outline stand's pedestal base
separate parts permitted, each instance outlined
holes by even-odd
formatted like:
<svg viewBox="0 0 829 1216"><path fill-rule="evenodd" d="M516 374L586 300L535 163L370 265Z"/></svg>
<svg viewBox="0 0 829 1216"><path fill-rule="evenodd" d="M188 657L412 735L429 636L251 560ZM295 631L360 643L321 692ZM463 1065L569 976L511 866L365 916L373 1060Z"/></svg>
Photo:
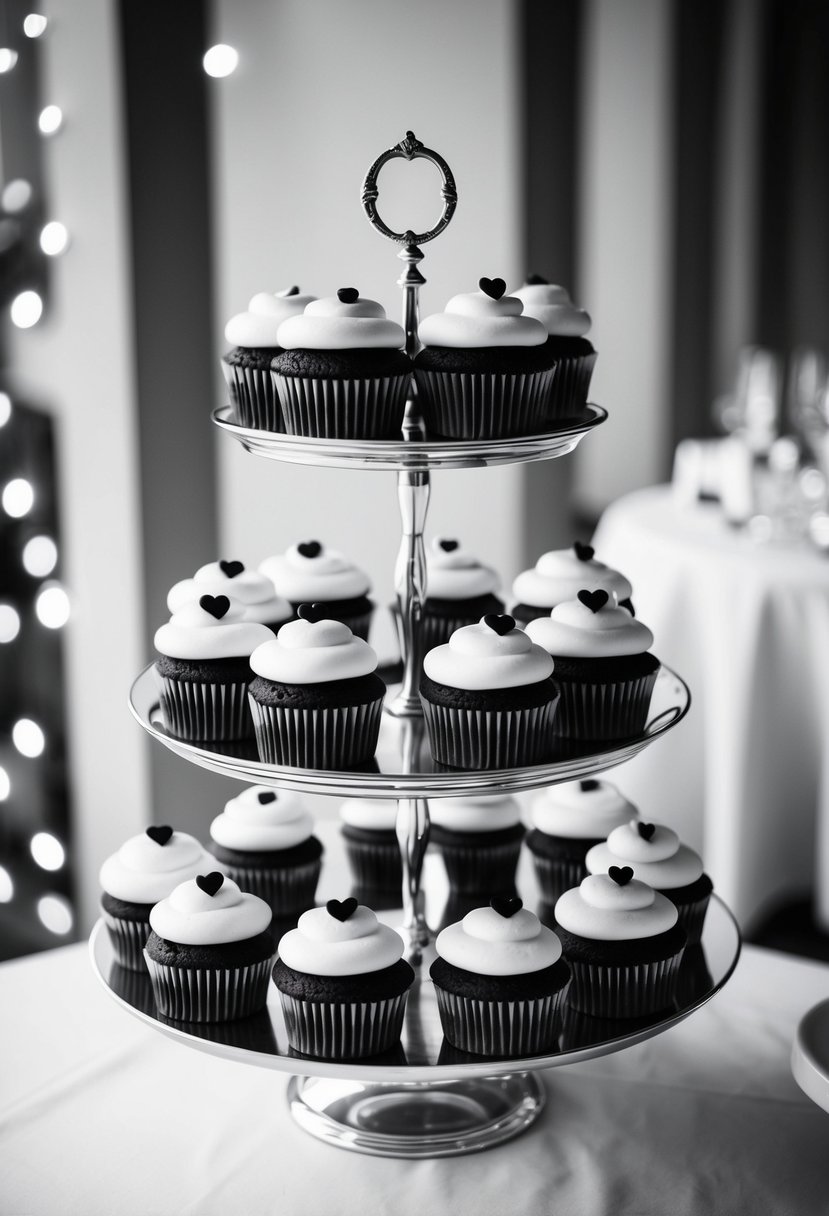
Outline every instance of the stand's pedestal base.
<svg viewBox="0 0 829 1216"><path fill-rule="evenodd" d="M530 1126L541 1113L545 1100L545 1089L534 1073L518 1073L504 1076L445 1082L361 1082L311 1077L291 1077L287 1094L293 1117L304 1130L325 1142L348 1150L389 1157L422 1158L464 1154L484 1150L516 1136Z"/></svg>

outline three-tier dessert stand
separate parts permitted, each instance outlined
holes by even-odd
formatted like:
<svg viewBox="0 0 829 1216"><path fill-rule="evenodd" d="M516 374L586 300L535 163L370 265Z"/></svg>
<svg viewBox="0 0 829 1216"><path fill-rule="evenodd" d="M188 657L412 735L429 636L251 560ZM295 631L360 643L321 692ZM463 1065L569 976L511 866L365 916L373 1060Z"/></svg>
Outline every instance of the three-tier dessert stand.
<svg viewBox="0 0 829 1216"><path fill-rule="evenodd" d="M440 897L440 876L424 867L429 828L429 798L510 794L592 775L625 761L675 726L687 713L691 699L683 679L663 666L657 678L648 725L637 737L598 745L560 741L559 752L543 765L469 772L442 767L431 760L418 693L422 662L420 622L427 591L424 537L432 471L552 459L570 452L607 414L599 406L589 405L547 433L490 440L459 441L427 435L413 389L399 440L373 441L319 439L256 430L239 425L230 406L215 411L213 420L257 456L299 464L396 472L403 536L395 573L403 677L399 688L389 689L376 757L370 765L346 771L319 771L276 766L259 761L254 744L199 745L177 739L166 730L151 666L137 678L129 698L133 714L154 738L190 762L247 782L342 797L395 799L403 872L402 910L376 911L402 932L406 955L417 970L399 1051L359 1061L333 1062L299 1056L289 1047L277 995L272 991L266 1012L238 1023L195 1026L165 1020L155 1010L148 978L118 968L100 922L90 938L93 966L113 997L127 1009L176 1040L226 1058L292 1073L288 1096L295 1119L310 1133L340 1147L387 1156L427 1157L481 1150L520 1133L540 1115L546 1095L537 1072L624 1048L671 1027L706 1002L730 978L739 954L741 936L723 902L713 898L701 945L684 964L676 1008L654 1019L606 1024L568 1011L557 1050L529 1059L493 1059L466 1055L443 1042L428 966L434 957L432 926L464 914L451 892ZM412 359L418 350L418 303L423 245L443 232L458 204L454 176L443 158L407 132L406 138L377 158L363 181L362 206L376 229L400 246L406 350ZM381 167L395 158L428 160L440 171L443 208L439 222L427 232L392 232L377 213ZM327 858L319 893L324 897L342 894L345 865L338 839L327 832ZM524 858L518 884L526 903L532 904L533 877Z"/></svg>

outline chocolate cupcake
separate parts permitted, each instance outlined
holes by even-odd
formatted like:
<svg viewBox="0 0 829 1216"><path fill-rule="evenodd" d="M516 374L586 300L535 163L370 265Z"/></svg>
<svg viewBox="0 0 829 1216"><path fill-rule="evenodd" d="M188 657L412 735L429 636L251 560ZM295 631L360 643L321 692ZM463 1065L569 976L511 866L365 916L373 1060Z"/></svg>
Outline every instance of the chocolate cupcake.
<svg viewBox="0 0 829 1216"><path fill-rule="evenodd" d="M245 566L239 560L219 560L200 567L192 578L181 580L170 589L167 598L168 609L173 613L190 603L198 601L202 595L226 595L244 608L244 620L265 624L275 635L284 622L293 617L294 611L287 601L277 594L273 584L267 576Z"/></svg>
<svg viewBox="0 0 829 1216"><path fill-rule="evenodd" d="M369 596L371 585L368 575L340 552L328 548L316 539L293 544L285 553L266 558L260 565L259 571L271 580L278 594L290 603L294 616L300 604L316 603L324 606L326 618L343 622L358 637L367 642L374 605Z"/></svg>
<svg viewBox="0 0 829 1216"><path fill-rule="evenodd" d="M300 294L299 288L295 286L274 294L263 292L253 296L246 312L235 315L226 325L225 338L234 347L222 358L222 369L238 422L244 426L267 431L284 431L285 427L280 405L274 389L271 365L273 358L282 351L277 338L278 326L289 317L301 312L315 297Z"/></svg>
<svg viewBox="0 0 829 1216"><path fill-rule="evenodd" d="M350 798L340 806L341 833L345 843L347 858L353 879L358 889L382 892L395 892L399 903L402 886L402 866L400 848L396 832L397 802L393 800Z"/></svg>
<svg viewBox="0 0 829 1216"><path fill-rule="evenodd" d="M423 604L420 626L423 652L446 642L457 629L477 622L486 614L501 614L504 610L504 603L495 593L499 588L500 581L496 572L465 550L459 540L446 538L434 538L426 551L426 579L427 597ZM399 607L396 603L391 609L399 629L400 614Z"/></svg>
<svg viewBox="0 0 829 1216"><path fill-rule="evenodd" d="M516 799L508 794L476 797L431 799L429 808L431 824L430 843L442 856L451 888L458 893L512 893L515 886L515 875L525 830L521 820L521 808Z"/></svg>
<svg viewBox="0 0 829 1216"><path fill-rule="evenodd" d="M509 611L523 629L533 620L549 616L553 608L559 604L574 599L583 587L615 594L619 605L634 614L631 598L632 590L630 583L623 575L595 559L593 547L576 541L569 549L552 551L542 554L532 569L522 572L516 577L512 589L516 602Z"/></svg>
<svg viewBox="0 0 829 1216"><path fill-rule="evenodd" d="M544 327L547 334L546 349L555 361L555 369L549 400L549 418L554 421L577 414L587 402L589 387L597 356L595 350L586 336L591 326L591 319L588 313L573 304L566 289L549 283L538 275L531 275L523 286L513 294L523 302L525 315L536 318Z"/></svg>

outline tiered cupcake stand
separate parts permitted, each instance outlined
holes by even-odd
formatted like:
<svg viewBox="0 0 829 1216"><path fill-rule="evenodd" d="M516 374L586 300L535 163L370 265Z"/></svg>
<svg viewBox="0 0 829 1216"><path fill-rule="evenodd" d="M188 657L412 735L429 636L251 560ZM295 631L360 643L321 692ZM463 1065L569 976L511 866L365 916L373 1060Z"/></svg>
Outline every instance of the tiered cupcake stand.
<svg viewBox="0 0 829 1216"><path fill-rule="evenodd" d="M148 978L118 968L101 922L91 934L93 967L115 1000L135 1015L177 1041L221 1057L293 1074L287 1093L294 1119L310 1133L340 1147L379 1155L415 1158L456 1154L488 1148L521 1132L539 1116L546 1096L537 1072L617 1051L669 1029L705 1003L729 978L739 957L740 935L730 911L715 897L711 902L701 947L683 975L675 1010L641 1022L602 1023L567 1012L557 1050L533 1058L491 1059L461 1053L444 1042L428 968L434 957L433 930L443 919L457 917L430 856L424 869L431 798L518 793L595 774L629 759L678 723L687 713L691 699L683 679L663 666L656 682L649 722L640 736L602 745L561 744L561 752L545 764L503 770L467 771L444 768L432 762L417 693L421 668L419 622L427 588L423 537L433 471L545 460L571 452L584 434L604 420L606 411L591 405L546 434L494 440L459 441L427 436L414 399L408 402L401 440L376 442L315 439L252 430L236 424L230 406L216 411L214 421L253 454L292 463L396 472L403 536L396 573L403 669L400 688L390 688L375 761L365 768L345 771L317 771L274 766L258 760L254 744L197 745L174 738L165 730L151 666L137 678L129 699L134 716L155 739L192 763L247 782L325 795L398 800L397 830L403 864L402 907L376 911L399 930L418 977L410 993L400 1050L381 1057L340 1063L299 1056L290 1049L276 991L271 992L266 1012L235 1024L191 1025L164 1020L155 1010ZM450 220L457 198L452 173L439 155L426 148L410 134L376 160L364 182L363 204L373 225L401 246L404 323L409 354L416 353L421 245L439 234ZM378 173L388 159L429 159L442 174L443 215L428 233L392 233L377 214ZM335 832L328 832L319 898L342 896L348 883L344 852ZM531 867L523 858L517 886L527 905L538 905Z"/></svg>

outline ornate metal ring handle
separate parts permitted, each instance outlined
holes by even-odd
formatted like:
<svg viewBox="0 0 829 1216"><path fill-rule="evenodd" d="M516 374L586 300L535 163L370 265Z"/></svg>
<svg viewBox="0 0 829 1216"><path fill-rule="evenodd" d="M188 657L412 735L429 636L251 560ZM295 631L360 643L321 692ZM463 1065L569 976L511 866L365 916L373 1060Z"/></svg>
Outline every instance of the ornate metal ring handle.
<svg viewBox="0 0 829 1216"><path fill-rule="evenodd" d="M373 226L386 237L398 243L408 245L418 245L434 239L446 228L454 213L457 203L457 190L452 172L445 160L437 153L425 147L411 131L407 131L405 139L379 156L367 171L362 190L362 203L368 217ZM408 230L402 233L393 232L384 222L377 211L377 202L379 191L377 178L381 169L388 161L400 158L410 161L420 158L426 159L435 165L441 174L443 182L440 192L444 202L443 213L437 224L427 232L418 233Z"/></svg>

